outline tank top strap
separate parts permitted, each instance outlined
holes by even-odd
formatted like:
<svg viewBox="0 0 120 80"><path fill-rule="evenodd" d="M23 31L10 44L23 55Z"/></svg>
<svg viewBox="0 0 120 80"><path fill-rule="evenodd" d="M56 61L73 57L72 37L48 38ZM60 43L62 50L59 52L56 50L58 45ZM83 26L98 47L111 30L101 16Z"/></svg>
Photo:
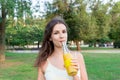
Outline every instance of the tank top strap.
<svg viewBox="0 0 120 80"><path fill-rule="evenodd" d="M48 66L52 66L52 65L49 59L47 59L47 64Z"/></svg>
<svg viewBox="0 0 120 80"><path fill-rule="evenodd" d="M50 62L48 58L47 57L47 62L49 65Z"/></svg>

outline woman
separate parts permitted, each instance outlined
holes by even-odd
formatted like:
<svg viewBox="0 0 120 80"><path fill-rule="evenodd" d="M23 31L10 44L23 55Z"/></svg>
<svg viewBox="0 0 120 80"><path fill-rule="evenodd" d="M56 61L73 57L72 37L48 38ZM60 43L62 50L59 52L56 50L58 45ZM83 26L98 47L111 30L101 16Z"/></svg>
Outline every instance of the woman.
<svg viewBox="0 0 120 80"><path fill-rule="evenodd" d="M36 61L35 66L38 67L38 80L88 80L87 74L85 66L84 61L82 54L76 54L77 57L72 59L71 63L72 63L75 69L78 70L78 74L74 76L70 76L68 75L64 66L63 54L62 43L62 42L66 42L67 40L68 35L67 32L67 26L63 19L62 19L58 17L57 18L53 18L47 25L45 29L43 41L42 46L39 53L38 57ZM74 54L72 51L71 54Z"/></svg>

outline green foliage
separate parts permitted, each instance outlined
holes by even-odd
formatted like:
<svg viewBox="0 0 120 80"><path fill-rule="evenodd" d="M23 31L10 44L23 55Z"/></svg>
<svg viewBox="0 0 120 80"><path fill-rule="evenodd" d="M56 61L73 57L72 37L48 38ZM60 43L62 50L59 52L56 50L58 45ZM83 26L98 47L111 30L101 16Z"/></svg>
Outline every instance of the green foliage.
<svg viewBox="0 0 120 80"><path fill-rule="evenodd" d="M88 37L92 34L89 34L89 27L90 29L89 20L89 16L87 15L86 8L87 7L85 2L84 4L84 1L79 2L79 0L77 3L77 0L75 2L71 2L69 5L68 3L69 7L68 12L67 10L64 14L64 17L70 29L69 30L69 35L72 35L70 36L69 36L69 40L75 40L73 41L78 40L79 41L80 40L84 40L88 39ZM79 6L76 6L77 5Z"/></svg>
<svg viewBox="0 0 120 80"><path fill-rule="evenodd" d="M90 9L92 9L92 13L91 17L94 17L96 22L96 27L99 27L97 28L98 30L96 33L98 38L96 39L102 39L103 37L107 37L108 33L110 30L109 24L110 22L108 13L107 15L108 8L109 10L109 5L107 4L103 4L99 1L97 1L94 5L93 3L93 7Z"/></svg>
<svg viewBox="0 0 120 80"><path fill-rule="evenodd" d="M59 3L59 0L54 0L52 5L54 6L54 9L49 9L54 16L57 15L62 15L62 16L65 20L67 23L69 27L69 35L72 35L70 36L69 36L69 40L85 40L96 39L94 38L99 39L103 37L103 36L107 36L108 32L110 29L107 22L108 18L106 15L108 8L108 6L107 5L103 5L100 3L99 2L94 5L94 7L91 9L93 14L90 17L86 10L87 6L87 1L82 1L84 0L78 1L80 0L70 1L60 1ZM97 4L100 6L96 6ZM48 15L50 14L48 13L47 13ZM98 38L95 37L97 36ZM94 1L93 3L95 3Z"/></svg>
<svg viewBox="0 0 120 80"><path fill-rule="evenodd" d="M120 36L119 38L120 32L120 2L116 2L118 3L115 3L110 11L111 17L112 15L111 19L111 23L110 27L111 25L111 30L109 34L109 36L110 38L116 40L114 41L119 40L120 40Z"/></svg>
<svg viewBox="0 0 120 80"><path fill-rule="evenodd" d="M26 0L22 1L18 0L10 0L4 1L6 0L0 0L0 4L2 5L3 9L7 10L6 11L6 15L10 16L11 17L16 17L14 16L19 17L23 17L24 12L28 14L31 13L30 8L31 4L31 0ZM16 8L16 14L14 11Z"/></svg>
<svg viewBox="0 0 120 80"><path fill-rule="evenodd" d="M33 41L38 41L38 42L42 40L43 32L43 26L45 25L41 24L45 22L41 20L38 25L37 21L39 20L36 20L32 23L34 24L28 24L32 22L31 21L27 21L29 22L24 25L23 24L23 23L19 21L17 24L17 25L14 26L10 24L11 23L13 22L9 22L8 28L7 26L6 30L6 41L8 45L18 45L23 46L28 44L32 44L35 42ZM40 27L39 25L40 23Z"/></svg>
<svg viewBox="0 0 120 80"><path fill-rule="evenodd" d="M53 0L53 3L46 2L45 5L46 12L47 13L43 14L46 20L47 21L48 21L53 17L58 15L63 17L68 25L69 29L69 40L79 40L77 41L83 40L86 42L92 42L93 44L97 42L95 41L105 42L119 39L120 32L119 25L120 20L119 17L120 12L119 9L119 2L112 4L112 2L108 2L105 4L101 3L103 2L98 0L99 1L94 0L90 1L91 0L70 0L72 1L66 0L62 0L64 1L58 0ZM12 9L8 12L10 13L14 13L12 12L13 7L15 7L18 13L12 15L15 16L17 14L18 20L16 24L13 19L15 17L10 17L12 14L8 14L10 21L8 21L6 25L10 26L14 29L10 29L10 27L6 28L11 30L11 32L8 30L6 30L7 36L6 34L6 38L7 44L14 44L21 45L30 44L34 42L35 41L42 41L43 30L46 23L44 20L38 19L33 19L31 15L31 11L28 10L30 9L29 6L31 5L31 1L28 0L28 2L26 1L21 1L23 2L17 1L9 1L11 8ZM37 8L32 8L33 12L36 12L33 10L37 10L39 13L39 10L38 10L40 6L41 5L37 4ZM22 17L24 12L25 12L26 19L24 20L20 17ZM87 11L89 8L90 12ZM12 39L12 43L10 42ZM112 5L112 6L110 5L111 3ZM14 22L9 22L12 21ZM111 6L111 10L110 8ZM2 20L1 18L0 20ZM19 32L19 36L18 34ZM28 13L30 14L27 14ZM10 36L11 35L13 36Z"/></svg>
<svg viewBox="0 0 120 80"><path fill-rule="evenodd" d="M1 20L0 23L0 63L3 59L4 62L5 58L6 57L2 57L4 56L5 47L5 34L6 36L5 32L6 30L5 31L7 24L8 26L8 23L6 24L8 18L12 19L13 21L15 17L16 18L18 18L14 21L20 20L18 19L23 19L24 15L26 17L31 16L31 8L30 10L31 4L31 0L0 0L0 17L1 15L0 20ZM17 44L19 41L19 40L17 40L16 38L17 43L16 42L13 44ZM2 53L3 55L3 56L1 55ZM22 41L21 39L20 42L21 41Z"/></svg>
<svg viewBox="0 0 120 80"><path fill-rule="evenodd" d="M118 40L120 39L119 34L120 36L120 18L117 18L119 19L115 19L117 20L113 22L111 26L111 31L109 35L111 39Z"/></svg>

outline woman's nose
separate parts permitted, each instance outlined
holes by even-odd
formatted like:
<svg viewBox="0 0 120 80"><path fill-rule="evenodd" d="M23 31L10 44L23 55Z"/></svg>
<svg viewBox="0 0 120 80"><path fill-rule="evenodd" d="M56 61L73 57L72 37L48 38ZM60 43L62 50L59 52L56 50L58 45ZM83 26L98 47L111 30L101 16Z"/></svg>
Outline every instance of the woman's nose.
<svg viewBox="0 0 120 80"><path fill-rule="evenodd" d="M60 35L60 38L63 38L64 36L64 34L62 32Z"/></svg>

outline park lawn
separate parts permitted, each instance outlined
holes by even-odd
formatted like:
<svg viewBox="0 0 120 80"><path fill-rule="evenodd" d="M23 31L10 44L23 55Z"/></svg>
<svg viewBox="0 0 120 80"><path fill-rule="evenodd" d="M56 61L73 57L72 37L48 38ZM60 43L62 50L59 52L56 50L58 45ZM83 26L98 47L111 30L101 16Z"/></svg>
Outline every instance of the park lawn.
<svg viewBox="0 0 120 80"><path fill-rule="evenodd" d="M86 65L89 78L89 80L120 80L120 53L116 54L118 53L115 54L111 53L103 53L105 54L101 53L103 54L99 53L86 53L82 54L84 55Z"/></svg>
<svg viewBox="0 0 120 80"><path fill-rule="evenodd" d="M35 59L37 55L35 52L34 54L28 53L14 53L6 52L6 62L2 64L0 64L0 80L37 80L37 69L34 67L33 66ZM111 54L113 53L108 54L108 53L105 54L101 53L103 54L97 53L83 53L83 55L85 59L86 66L88 74L89 80L120 80L120 62L119 64L120 59L120 55L119 53L117 54Z"/></svg>
<svg viewBox="0 0 120 80"><path fill-rule="evenodd" d="M37 70L34 66L34 64L35 58L37 54L26 53L22 54L24 53L14 53L6 52L6 62L1 65L0 63L0 80L37 80Z"/></svg>

